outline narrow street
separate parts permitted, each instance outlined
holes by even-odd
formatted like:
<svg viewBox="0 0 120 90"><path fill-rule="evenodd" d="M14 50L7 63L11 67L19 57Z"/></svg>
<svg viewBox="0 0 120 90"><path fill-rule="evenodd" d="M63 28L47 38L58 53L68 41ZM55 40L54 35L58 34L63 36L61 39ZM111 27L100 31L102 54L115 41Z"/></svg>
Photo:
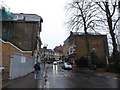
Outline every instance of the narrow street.
<svg viewBox="0 0 120 90"><path fill-rule="evenodd" d="M89 70L86 68L76 68L76 67L71 70L66 70L62 69L62 64L55 65L51 64L46 64L47 69L46 78L43 77L45 76L42 70L41 73L41 78L38 80L34 80L34 75L33 73L26 76L22 78L20 78L12 83L6 86L5 88L118 88L118 77L116 76L110 76L104 75L100 75L98 71L93 71Z"/></svg>

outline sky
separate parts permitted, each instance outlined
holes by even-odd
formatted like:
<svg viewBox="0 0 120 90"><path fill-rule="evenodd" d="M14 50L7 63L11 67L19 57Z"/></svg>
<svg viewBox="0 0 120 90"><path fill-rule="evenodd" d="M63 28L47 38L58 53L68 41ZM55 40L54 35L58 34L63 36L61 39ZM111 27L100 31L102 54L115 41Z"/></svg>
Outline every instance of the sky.
<svg viewBox="0 0 120 90"><path fill-rule="evenodd" d="M14 13L23 13L32 14L36 14L42 17L43 19L42 27L42 31L40 36L42 41L42 48L44 45L48 45L49 50L50 49L54 49L55 47L56 46L63 45L63 43L66 39L68 37L68 33L66 29L65 28L65 24L64 26L65 20L65 8L64 8L66 4L66 1L68 0L0 0L1 1L3 1L7 6L8 7L9 7L11 12Z"/></svg>

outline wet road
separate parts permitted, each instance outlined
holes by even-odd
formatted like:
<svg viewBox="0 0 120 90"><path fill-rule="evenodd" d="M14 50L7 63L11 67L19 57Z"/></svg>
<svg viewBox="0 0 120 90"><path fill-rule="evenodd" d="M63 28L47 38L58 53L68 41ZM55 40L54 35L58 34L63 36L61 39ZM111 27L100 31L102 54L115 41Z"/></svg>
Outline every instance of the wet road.
<svg viewBox="0 0 120 90"><path fill-rule="evenodd" d="M66 70L62 69L62 66L60 65L48 65L47 76L46 88L118 88L118 80L117 76L111 77L112 76L107 76L97 75L96 72L86 69L83 69L73 68L73 70Z"/></svg>
<svg viewBox="0 0 120 90"><path fill-rule="evenodd" d="M110 76L97 74L100 72L96 71L95 72L90 70L89 70L86 68L77 68L75 67L71 70L66 70L62 69L62 64L55 65L49 64L48 64L45 66L49 69L47 69L47 73L46 75L43 69L41 71L41 78L38 80L34 80L34 74L32 73L24 77L19 78L6 86L5 88L118 88L119 84L118 86L118 80L120 81L117 76ZM44 76L47 75L47 76L45 79ZM45 80L46 78L46 82Z"/></svg>

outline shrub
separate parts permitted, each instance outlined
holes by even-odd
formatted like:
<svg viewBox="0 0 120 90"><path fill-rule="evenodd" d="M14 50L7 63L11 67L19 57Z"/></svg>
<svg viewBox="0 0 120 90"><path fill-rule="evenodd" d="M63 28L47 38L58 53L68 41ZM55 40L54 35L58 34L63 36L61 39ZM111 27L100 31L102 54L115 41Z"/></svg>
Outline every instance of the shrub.
<svg viewBox="0 0 120 90"><path fill-rule="evenodd" d="M76 62L77 66L83 67L87 67L88 65L88 60L86 56L83 56L79 58L74 61Z"/></svg>
<svg viewBox="0 0 120 90"><path fill-rule="evenodd" d="M98 66L96 67L99 68L105 68L106 66L106 61L104 60L100 60L94 51L92 54L91 52L91 61L90 59L91 64ZM77 65L77 66L84 67L88 67L88 60L87 56L83 56L81 57L76 59L75 61Z"/></svg>
<svg viewBox="0 0 120 90"><path fill-rule="evenodd" d="M111 63L107 65L106 70L106 71L111 72L115 71L114 70L114 64Z"/></svg>
<svg viewBox="0 0 120 90"><path fill-rule="evenodd" d="M78 59L75 59L75 62L78 67L80 64L80 58L76 58Z"/></svg>
<svg viewBox="0 0 120 90"><path fill-rule="evenodd" d="M120 60L117 65L114 65L114 72L119 73L120 73Z"/></svg>
<svg viewBox="0 0 120 90"><path fill-rule="evenodd" d="M118 57L117 55L118 59L117 57L118 61L117 63L116 63L113 58L113 57L112 55L109 59L109 62L111 62L108 66L107 64L106 71L118 73L120 73L120 52L118 52Z"/></svg>
<svg viewBox="0 0 120 90"><path fill-rule="evenodd" d="M100 60L98 56L97 56L95 52L92 52L91 54L92 58L91 59L91 63L97 66L97 68L105 68L106 66L106 61L104 60Z"/></svg>

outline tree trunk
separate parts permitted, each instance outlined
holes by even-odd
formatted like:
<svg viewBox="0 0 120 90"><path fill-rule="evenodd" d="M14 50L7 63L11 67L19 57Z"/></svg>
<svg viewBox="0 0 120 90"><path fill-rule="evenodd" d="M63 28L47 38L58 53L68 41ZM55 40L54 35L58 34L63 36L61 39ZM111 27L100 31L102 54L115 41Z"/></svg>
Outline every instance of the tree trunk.
<svg viewBox="0 0 120 90"><path fill-rule="evenodd" d="M106 3L105 7L106 11L107 21L110 32L110 34L112 38L113 52L113 58L116 64L118 60L116 59L118 59L117 56L118 56L117 53L117 45L115 37L115 34L113 28L112 19L109 8L108 7L108 3Z"/></svg>
<svg viewBox="0 0 120 90"><path fill-rule="evenodd" d="M85 38L86 43L87 53L86 52L87 56L90 52L89 41L87 29L86 24L85 18L83 14L82 9L81 11L83 20L84 26Z"/></svg>
<svg viewBox="0 0 120 90"><path fill-rule="evenodd" d="M88 34L85 33L85 39L86 43L87 53L86 52L87 56L90 52L90 48L89 45L90 47L89 42Z"/></svg>
<svg viewBox="0 0 120 90"><path fill-rule="evenodd" d="M113 44L112 42L113 48L113 58L115 62L116 65L118 62L118 61L117 48L117 44L115 39L115 35L112 31L110 32L112 39Z"/></svg>

